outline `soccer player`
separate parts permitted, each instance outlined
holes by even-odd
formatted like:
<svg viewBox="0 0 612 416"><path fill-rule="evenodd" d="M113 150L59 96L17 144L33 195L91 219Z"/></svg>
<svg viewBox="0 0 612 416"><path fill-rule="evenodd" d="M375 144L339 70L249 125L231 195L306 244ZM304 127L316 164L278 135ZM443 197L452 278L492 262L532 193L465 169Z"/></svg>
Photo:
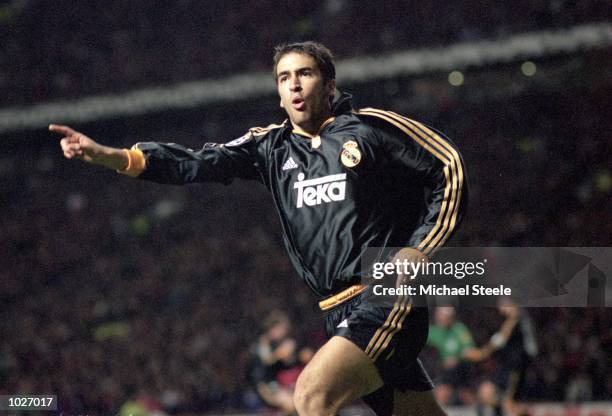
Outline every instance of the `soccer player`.
<svg viewBox="0 0 612 416"><path fill-rule="evenodd" d="M453 398L453 394L457 389L460 400L464 403L472 403L470 384L471 372L470 364L480 362L490 357L492 353L503 347L514 330L517 320L516 316L508 316L500 328L484 346L477 347L468 328L456 319L456 311L454 307L436 307L434 314L434 324L430 326L427 344L435 348L442 362L443 371L436 386L435 392L437 400L443 404L450 404Z"/></svg>
<svg viewBox="0 0 612 416"><path fill-rule="evenodd" d="M537 356L538 348L534 326L526 308L520 308L511 297L503 297L498 300L498 312L508 320L512 319L514 323L511 327L499 353L499 360L503 365L501 377L502 381L501 385L504 390L502 400L504 410L510 414L523 415L529 414L523 402L525 392L524 388L526 372Z"/></svg>
<svg viewBox="0 0 612 416"><path fill-rule="evenodd" d="M258 343L252 348L255 359L251 374L251 378L261 398L269 405L279 409L286 415L294 414L295 408L293 401L293 388L279 383L277 377L281 371L297 367L298 363L297 343L290 335L291 324L287 315L279 311L272 311L264 320L264 326L266 330L260 337Z"/></svg>
<svg viewBox="0 0 612 416"><path fill-rule="evenodd" d="M392 112L369 108L356 111L352 109L349 94L336 94L335 68L331 51L314 41L277 46L274 57L274 75L281 105L289 120L263 128L251 128L244 136L224 144L207 143L198 152L173 143L138 143L128 150L104 146L67 126L51 125L49 130L62 134L61 146L65 156L104 166L141 179L176 184L210 181L229 183L235 178L258 180L270 191L280 217L285 245L292 263L302 278L321 300L319 306L326 311L326 329L330 338L304 369L297 382L294 399L299 414L306 415L334 415L345 405L361 397L380 415L445 415L432 393L433 386L418 357L427 339L428 311L423 307L413 307L410 297L400 296L391 303L381 302L361 280L371 272L362 268L361 259L369 248L397 247L387 258L392 261L422 261L451 237L460 222L467 197L465 168L456 147L441 133L424 124Z"/></svg>

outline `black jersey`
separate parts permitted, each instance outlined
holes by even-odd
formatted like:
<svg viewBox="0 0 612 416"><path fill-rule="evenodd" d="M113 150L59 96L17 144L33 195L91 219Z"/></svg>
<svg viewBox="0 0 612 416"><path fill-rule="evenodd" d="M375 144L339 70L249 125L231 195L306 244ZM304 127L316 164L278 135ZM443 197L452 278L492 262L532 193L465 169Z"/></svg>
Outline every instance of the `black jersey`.
<svg viewBox="0 0 612 416"><path fill-rule="evenodd" d="M538 352L537 342L535 332L534 325L526 309L521 309L519 320L508 340L505 346L500 352L501 357L500 361L504 363L506 367L512 370L519 370L524 371L536 357Z"/></svg>
<svg viewBox="0 0 612 416"><path fill-rule="evenodd" d="M511 399L521 401L525 399L529 393L525 387L527 370L537 357L538 349L533 323L526 309L520 309L519 321L515 327L505 347L499 351L499 362L503 363L500 373L499 385L505 390L505 395Z"/></svg>
<svg viewBox="0 0 612 416"><path fill-rule="evenodd" d="M138 177L157 182L179 184L210 181L229 183L235 178L256 180L264 184L271 193L282 223L285 244L292 263L305 281L318 296L325 297L358 282L364 274L360 261L365 250L371 247L415 247L427 255L446 242L460 222L467 198L465 168L456 147L441 133L423 124L391 112L368 108L356 111L351 108L350 95L344 94L333 106L333 116L324 123L316 136L294 130L290 122L253 129L240 138L224 144L207 143L201 150L195 151L176 144L138 143L135 147L143 152L147 167Z"/></svg>

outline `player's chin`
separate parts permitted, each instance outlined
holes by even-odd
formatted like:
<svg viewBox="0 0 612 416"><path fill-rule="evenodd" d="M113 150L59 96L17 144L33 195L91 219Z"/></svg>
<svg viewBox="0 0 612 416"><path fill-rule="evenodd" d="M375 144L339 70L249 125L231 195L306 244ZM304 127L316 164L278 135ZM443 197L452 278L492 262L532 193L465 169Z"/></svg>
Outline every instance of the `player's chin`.
<svg viewBox="0 0 612 416"><path fill-rule="evenodd" d="M290 116L291 120L294 124L301 125L308 121L309 117L310 116L306 113L307 112L295 110L291 112Z"/></svg>

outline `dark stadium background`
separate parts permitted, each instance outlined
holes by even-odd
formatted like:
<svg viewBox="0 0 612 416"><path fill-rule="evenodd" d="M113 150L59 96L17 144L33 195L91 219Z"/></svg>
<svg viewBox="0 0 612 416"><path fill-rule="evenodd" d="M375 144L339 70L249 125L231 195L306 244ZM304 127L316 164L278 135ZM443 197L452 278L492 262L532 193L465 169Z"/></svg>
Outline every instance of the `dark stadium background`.
<svg viewBox="0 0 612 416"><path fill-rule="evenodd" d="M27 123L0 123L1 232L0 249L0 394L57 394L64 415L109 415L143 392L164 403L169 414L249 413L262 410L246 378L250 345L257 339L263 315L277 307L290 313L298 340L317 346L323 342L322 323L312 295L296 277L281 246L280 229L271 200L262 186L238 181L228 187L211 184L176 187L145 183L62 158L57 138L45 131L47 122L68 123L105 144L126 147L143 140L175 141L197 149L205 141L227 142L250 128L284 120L269 75L270 92L178 108L150 109L138 115L116 115L80 121L70 115ZM338 88L354 93L356 107L369 106L393 110L442 129L463 151L471 186L469 215L455 243L478 246L610 246L612 233L611 94L610 2L554 0L501 2L458 1L263 1L14 1L0 1L0 114L36 114L38 103L73 103L85 97L120 94L136 89L168 88L185 81L224 80L234 74L270 71L272 46L282 41L317 39L330 47L340 60L375 56L383 66L389 53L495 40L546 30L555 33L583 25L600 25L608 34L606 45L457 68L465 79L460 87L449 84L449 70L427 70L385 78L344 82L340 71ZM610 362L612 315L610 308L531 309L536 324L541 356L528 373L529 399L535 402L606 402L612 397ZM471 328L478 344L486 341L502 319L492 310L461 310L458 317ZM494 359L475 368L484 376L498 365ZM520 68L526 60L536 64L536 73L527 77ZM438 369L434 356L426 351L425 358L434 375Z"/></svg>

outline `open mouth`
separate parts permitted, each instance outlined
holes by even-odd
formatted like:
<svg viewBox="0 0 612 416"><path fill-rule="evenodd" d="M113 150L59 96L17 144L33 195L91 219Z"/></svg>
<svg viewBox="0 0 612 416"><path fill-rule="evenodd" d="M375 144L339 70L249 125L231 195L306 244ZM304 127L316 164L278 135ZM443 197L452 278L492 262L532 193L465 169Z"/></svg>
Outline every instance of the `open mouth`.
<svg viewBox="0 0 612 416"><path fill-rule="evenodd" d="M292 106L295 110L299 111L303 111L305 108L305 102L303 98L299 97L295 97L292 101Z"/></svg>

